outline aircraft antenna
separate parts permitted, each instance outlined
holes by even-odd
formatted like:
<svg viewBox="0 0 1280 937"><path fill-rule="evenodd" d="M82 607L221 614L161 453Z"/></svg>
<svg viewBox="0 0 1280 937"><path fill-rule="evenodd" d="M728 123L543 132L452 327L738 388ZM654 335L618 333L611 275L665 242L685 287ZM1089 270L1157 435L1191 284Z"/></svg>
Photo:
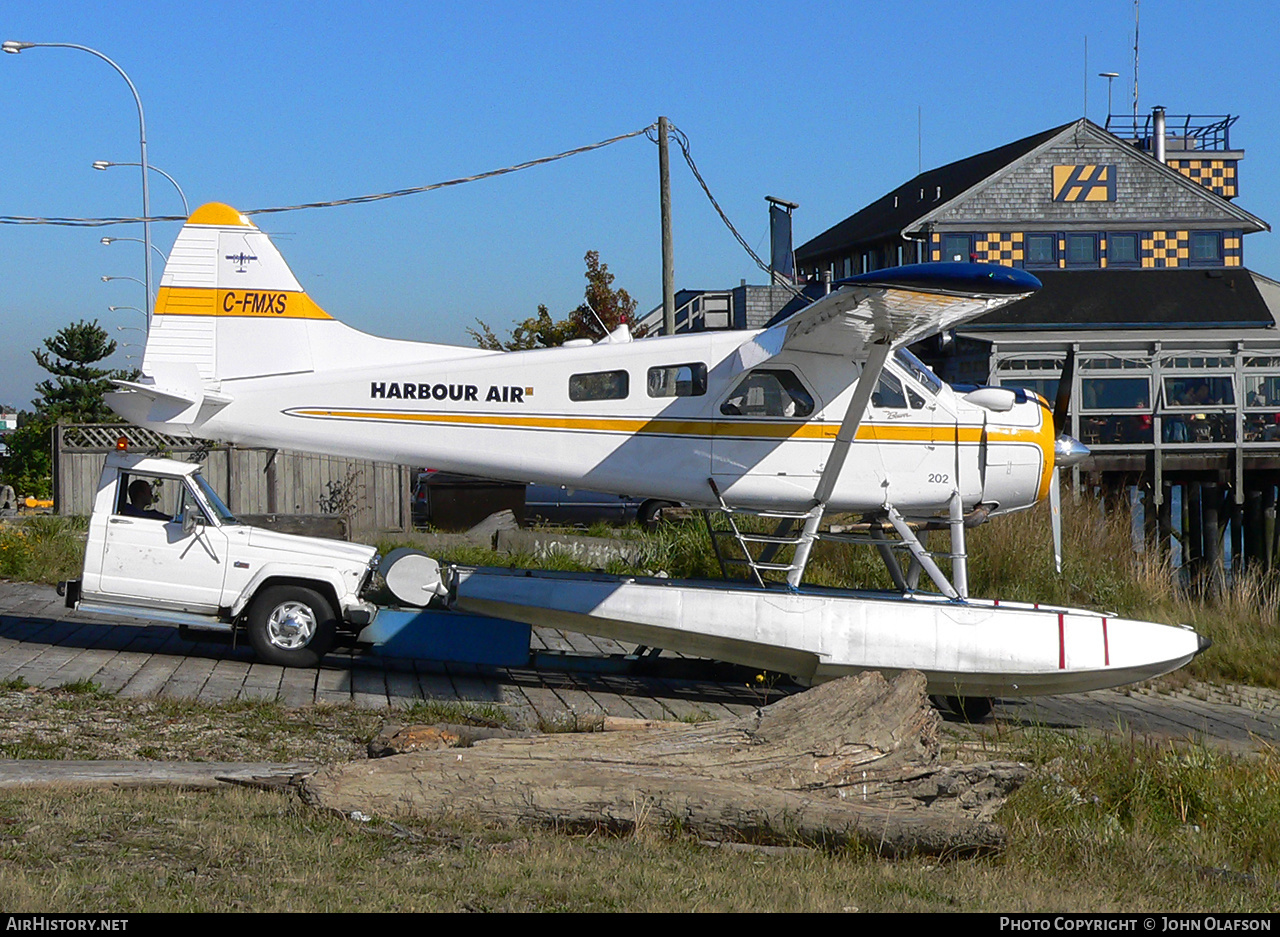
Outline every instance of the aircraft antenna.
<svg viewBox="0 0 1280 937"><path fill-rule="evenodd" d="M588 298L584 297L584 304L589 310L601 328L603 334L606 338L610 335L610 330L606 326L602 319L596 311Z"/></svg>
<svg viewBox="0 0 1280 937"><path fill-rule="evenodd" d="M1134 0L1135 23L1134 38L1134 68L1133 91L1133 124L1136 131L1138 116L1139 94L1139 84L1138 80L1139 66L1139 0Z"/></svg>

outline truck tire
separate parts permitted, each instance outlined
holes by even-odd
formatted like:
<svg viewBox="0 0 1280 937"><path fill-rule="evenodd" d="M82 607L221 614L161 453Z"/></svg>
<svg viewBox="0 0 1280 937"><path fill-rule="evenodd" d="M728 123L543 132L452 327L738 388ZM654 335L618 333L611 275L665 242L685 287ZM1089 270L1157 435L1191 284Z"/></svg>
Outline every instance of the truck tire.
<svg viewBox="0 0 1280 937"><path fill-rule="evenodd" d="M945 700L947 707L957 716L966 722L972 723L981 722L990 714L994 707L994 699L987 697L970 697L946 696Z"/></svg>
<svg viewBox="0 0 1280 937"><path fill-rule="evenodd" d="M288 667L315 667L333 645L337 621L328 601L315 590L294 585L278 585L263 589L251 603L247 618L249 639L257 655L265 662Z"/></svg>
<svg viewBox="0 0 1280 937"><path fill-rule="evenodd" d="M672 502L657 500L649 500L642 503L637 515L638 523L647 531L654 531L662 520L664 511L675 506Z"/></svg>

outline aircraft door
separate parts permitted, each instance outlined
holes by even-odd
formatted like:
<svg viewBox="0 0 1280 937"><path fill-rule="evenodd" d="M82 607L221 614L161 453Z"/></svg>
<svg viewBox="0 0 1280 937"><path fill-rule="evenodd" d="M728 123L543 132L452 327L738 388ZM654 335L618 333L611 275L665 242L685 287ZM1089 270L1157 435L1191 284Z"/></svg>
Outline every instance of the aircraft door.
<svg viewBox="0 0 1280 937"><path fill-rule="evenodd" d="M889 500L901 510L929 509L949 499L959 476L956 454L954 417L936 398L903 379L892 368L886 368L873 392L858 442L876 443L875 449L864 449Z"/></svg>
<svg viewBox="0 0 1280 937"><path fill-rule="evenodd" d="M795 487L799 499L811 494L829 447L821 432L825 424L810 422L820 404L795 369L775 366L753 369L741 377L718 407L712 444L712 475L722 490L749 502L757 491L765 502L777 496L778 484Z"/></svg>

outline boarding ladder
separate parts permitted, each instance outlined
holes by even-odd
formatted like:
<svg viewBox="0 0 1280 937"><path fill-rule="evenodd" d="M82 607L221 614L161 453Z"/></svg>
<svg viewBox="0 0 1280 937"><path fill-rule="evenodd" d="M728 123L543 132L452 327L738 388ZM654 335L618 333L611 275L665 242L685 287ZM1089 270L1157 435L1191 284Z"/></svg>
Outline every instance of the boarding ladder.
<svg viewBox="0 0 1280 937"><path fill-rule="evenodd" d="M865 519L849 528L814 532L813 539L874 547L884 563L896 590L905 594L918 591L921 573L926 573L941 593L952 599L967 597L967 570L962 519L957 514L959 503L956 499L948 526L952 529L952 550L936 554L926 549L930 525L909 523L892 505L886 505L884 518ZM715 482L707 479L720 507L701 512L723 577L731 578L730 569L746 568L759 585L764 586L766 574L804 573L795 550L790 562L777 561L777 556L786 547L798 547L804 539L804 523L821 521L822 505L816 505L808 511L762 511L734 508L726 504ZM741 514L778 520L772 534L743 530L735 517ZM955 582L949 580L936 563L935 558L945 558L951 561ZM722 541L732 541L740 555L732 555L721 546ZM911 556L905 571L895 552L906 552ZM715 514L725 518L728 527L717 527L713 521Z"/></svg>

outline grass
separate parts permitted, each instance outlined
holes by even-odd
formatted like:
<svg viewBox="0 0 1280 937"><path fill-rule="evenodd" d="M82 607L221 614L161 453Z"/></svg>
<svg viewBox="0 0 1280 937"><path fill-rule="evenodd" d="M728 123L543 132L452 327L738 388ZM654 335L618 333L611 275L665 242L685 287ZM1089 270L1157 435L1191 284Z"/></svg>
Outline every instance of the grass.
<svg viewBox="0 0 1280 937"><path fill-rule="evenodd" d="M224 791L0 792L0 905L12 911L657 911L988 911L1267 912L1280 904L1280 768L1275 753L1238 759L1200 747L1034 729L998 741L1002 757L1019 756L1036 766L1031 780L1011 797L999 817L1010 833L1007 848L997 856L961 862L926 858L887 862L868 849L751 851L711 848L677 830L644 823L624 834L478 824L464 816L362 822L312 810L291 794L230 788Z"/></svg>
<svg viewBox="0 0 1280 937"><path fill-rule="evenodd" d="M0 525L0 578L4 578L51 583L79 577L82 568L84 553L84 540L87 524L87 518L52 515L32 515L20 523L7 523Z"/></svg>

